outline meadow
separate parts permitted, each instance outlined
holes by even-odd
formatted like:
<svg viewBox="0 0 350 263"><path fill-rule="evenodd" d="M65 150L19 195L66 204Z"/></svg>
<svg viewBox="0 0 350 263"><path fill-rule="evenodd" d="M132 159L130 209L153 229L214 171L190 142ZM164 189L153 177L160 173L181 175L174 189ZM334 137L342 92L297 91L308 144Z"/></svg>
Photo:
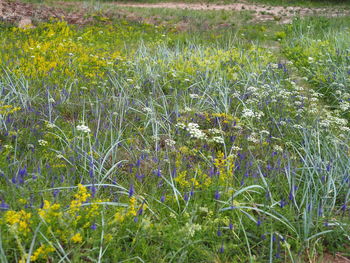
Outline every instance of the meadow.
<svg viewBox="0 0 350 263"><path fill-rule="evenodd" d="M63 20L38 21L33 28L22 28L0 21L0 262L324 262L325 255L335 255L342 259L350 258L350 147L350 113L350 17L295 17L290 23L281 25L276 22L250 23L247 11L235 13L234 18L242 18L244 23L235 22L229 11L222 11L219 18L211 12L183 10L157 13L161 18L170 17L168 23L154 24L107 16L100 10L90 14L94 22L83 25L69 24ZM172 24L182 21L178 16L191 18L191 26L181 30ZM230 27L221 28L222 21L229 21ZM142 12L135 8L124 8L129 12ZM144 10L146 18L156 11Z"/></svg>

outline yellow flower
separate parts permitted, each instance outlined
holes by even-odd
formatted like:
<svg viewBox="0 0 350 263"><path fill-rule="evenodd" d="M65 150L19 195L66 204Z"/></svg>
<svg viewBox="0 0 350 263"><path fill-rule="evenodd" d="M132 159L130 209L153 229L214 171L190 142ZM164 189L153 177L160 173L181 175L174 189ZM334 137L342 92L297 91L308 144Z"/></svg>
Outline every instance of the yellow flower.
<svg viewBox="0 0 350 263"><path fill-rule="evenodd" d="M49 253L55 251L55 247L54 249L51 245L41 245L33 254L30 259L31 261L35 261L39 259L46 259Z"/></svg>
<svg viewBox="0 0 350 263"><path fill-rule="evenodd" d="M78 233L74 235L71 239L74 243L81 243L82 241L82 237L80 233Z"/></svg>
<svg viewBox="0 0 350 263"><path fill-rule="evenodd" d="M30 231L30 227L29 229L30 223L31 213L28 213L23 210L18 211L18 212L11 210L10 210L6 212L5 217L5 221L12 226L15 226L19 228L17 229L25 235Z"/></svg>

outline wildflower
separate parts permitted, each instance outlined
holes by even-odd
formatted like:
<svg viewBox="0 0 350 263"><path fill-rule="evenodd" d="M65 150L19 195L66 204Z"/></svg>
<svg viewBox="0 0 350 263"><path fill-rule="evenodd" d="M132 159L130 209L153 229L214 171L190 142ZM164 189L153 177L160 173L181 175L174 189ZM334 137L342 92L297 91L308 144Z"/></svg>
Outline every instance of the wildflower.
<svg viewBox="0 0 350 263"><path fill-rule="evenodd" d="M38 249L37 248L31 257L30 258L31 261L37 261L39 259L47 259L49 253L54 252L55 250L55 248L50 245L46 245L42 244Z"/></svg>
<svg viewBox="0 0 350 263"><path fill-rule="evenodd" d="M8 210L9 209L9 205L7 204L3 201L2 201L0 205L0 211Z"/></svg>
<svg viewBox="0 0 350 263"><path fill-rule="evenodd" d="M198 94L189 94L189 97L192 99L196 99L200 98Z"/></svg>
<svg viewBox="0 0 350 263"><path fill-rule="evenodd" d="M18 211L18 212L11 210L10 210L6 212L5 217L5 222L13 226L15 226L19 228L17 229L25 235L30 231L30 228L29 228L31 221L30 223L30 219L32 215L31 213L28 213L23 210Z"/></svg>
<svg viewBox="0 0 350 263"><path fill-rule="evenodd" d="M48 142L44 140L40 139L41 140L38 140L39 145L43 146L47 146L48 144Z"/></svg>
<svg viewBox="0 0 350 263"><path fill-rule="evenodd" d="M144 107L143 109L142 107L142 111L146 113L152 113L152 109L148 107Z"/></svg>
<svg viewBox="0 0 350 263"><path fill-rule="evenodd" d="M82 124L83 125L79 125L76 127L78 131L80 131L84 133L90 133L91 132L90 128Z"/></svg>
<svg viewBox="0 0 350 263"><path fill-rule="evenodd" d="M176 143L175 141L170 139L166 139L165 142L166 145L170 147L174 147Z"/></svg>
<svg viewBox="0 0 350 263"><path fill-rule="evenodd" d="M82 237L80 233L78 233L74 235L71 239L73 242L74 243L81 243L82 241Z"/></svg>
<svg viewBox="0 0 350 263"><path fill-rule="evenodd" d="M213 136L212 141L216 143L223 144L225 143L223 138L218 136L215 137L214 138Z"/></svg>
<svg viewBox="0 0 350 263"><path fill-rule="evenodd" d="M187 129L190 134L191 138L204 139L208 138L207 137L207 136L204 132L199 129L199 125L196 123L190 123L187 125Z"/></svg>
<svg viewBox="0 0 350 263"><path fill-rule="evenodd" d="M186 223L184 228L183 230L191 237L193 237L198 230L199 232L202 228L202 226L198 224L194 224Z"/></svg>

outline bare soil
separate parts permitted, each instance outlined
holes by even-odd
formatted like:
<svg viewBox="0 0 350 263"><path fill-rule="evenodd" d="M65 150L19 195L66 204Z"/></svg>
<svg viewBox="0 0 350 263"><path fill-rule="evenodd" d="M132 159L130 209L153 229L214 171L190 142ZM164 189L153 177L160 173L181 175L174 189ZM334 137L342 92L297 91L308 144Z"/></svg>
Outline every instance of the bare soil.
<svg viewBox="0 0 350 263"><path fill-rule="evenodd" d="M349 15L349 10L341 10L334 8L314 8L296 7L290 6L286 7L282 6L269 6L253 4L238 3L223 5L218 4L184 3L118 3L116 2L113 4L123 7L157 8L187 9L194 10L220 10L243 11L245 10L254 12L254 20L259 21L263 21L274 20L279 21L283 23L289 23L295 15L304 16L313 15L315 14L320 15L324 15L330 17L334 17L338 16Z"/></svg>
<svg viewBox="0 0 350 263"><path fill-rule="evenodd" d="M44 6L45 5L36 6L32 4L24 3L17 1L0 0L0 20L7 22L14 23L18 24L20 27L30 25L32 21L37 21L48 20L51 18L65 19L69 23L80 24L84 24L90 22L92 18L86 18L84 10L72 12L67 12L60 8Z"/></svg>
<svg viewBox="0 0 350 263"><path fill-rule="evenodd" d="M283 23L290 23L292 19L295 15L304 16L316 14L331 17L341 16L350 14L349 10L341 10L334 8L312 8L298 7L268 6L255 4L239 3L229 4L225 5L215 4L187 3L127 3L109 2L110 6L149 8L167 8L178 9L201 10L216 10L249 11L253 12L253 21L259 22L273 20ZM87 15L87 9L82 2L54 2L55 6L37 5L27 3L23 3L17 0L0 0L0 20L16 23L20 26L31 24L31 21L43 20L47 20L51 18L62 18L70 23L77 24L85 24L91 22L92 18ZM117 14L113 12L108 15L113 16ZM132 14L127 14L128 17L132 17ZM121 10L121 13L126 13Z"/></svg>

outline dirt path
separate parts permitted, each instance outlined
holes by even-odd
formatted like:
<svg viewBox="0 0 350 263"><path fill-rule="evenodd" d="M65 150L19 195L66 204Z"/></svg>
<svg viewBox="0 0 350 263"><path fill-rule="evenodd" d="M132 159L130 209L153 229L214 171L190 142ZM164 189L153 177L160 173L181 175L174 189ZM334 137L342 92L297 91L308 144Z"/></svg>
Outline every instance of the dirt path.
<svg viewBox="0 0 350 263"><path fill-rule="evenodd" d="M196 10L222 10L243 11L245 10L254 12L255 19L261 21L271 20L275 20L280 21L286 23L290 22L293 17L297 15L304 16L316 14L320 15L324 15L332 17L341 16L350 14L349 10L341 10L334 8L314 8L296 7L288 6L290 7L276 6L269 6L252 4L238 3L223 5L216 4L184 3L116 3L111 3L111 4L123 7L157 8L187 9Z"/></svg>

